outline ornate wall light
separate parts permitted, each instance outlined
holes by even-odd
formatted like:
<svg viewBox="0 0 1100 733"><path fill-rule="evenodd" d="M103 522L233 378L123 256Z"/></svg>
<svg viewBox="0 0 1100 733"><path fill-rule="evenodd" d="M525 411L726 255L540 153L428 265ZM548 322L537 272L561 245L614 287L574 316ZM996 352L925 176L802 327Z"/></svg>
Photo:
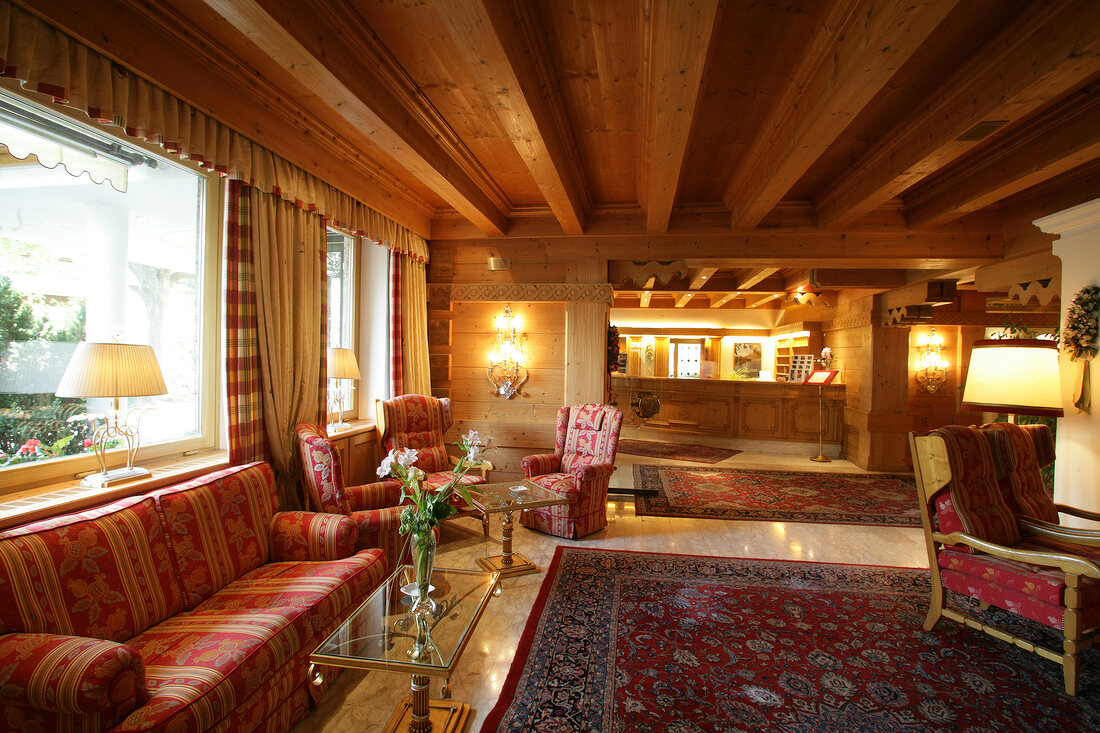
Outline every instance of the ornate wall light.
<svg viewBox="0 0 1100 733"><path fill-rule="evenodd" d="M942 355L944 342L942 337L937 334L933 326L928 333L922 334L918 342L918 347L919 358L917 366L916 379L927 392L935 393L940 385L946 380L949 365Z"/></svg>
<svg viewBox="0 0 1100 733"><path fill-rule="evenodd" d="M495 326L496 340L495 345L489 356L488 378L494 386L493 394L509 399L516 395L527 396L519 389L528 380L528 373L523 364L524 356L519 340L526 336L520 330L522 326L520 319L512 314L510 307L505 307L504 312L496 319Z"/></svg>

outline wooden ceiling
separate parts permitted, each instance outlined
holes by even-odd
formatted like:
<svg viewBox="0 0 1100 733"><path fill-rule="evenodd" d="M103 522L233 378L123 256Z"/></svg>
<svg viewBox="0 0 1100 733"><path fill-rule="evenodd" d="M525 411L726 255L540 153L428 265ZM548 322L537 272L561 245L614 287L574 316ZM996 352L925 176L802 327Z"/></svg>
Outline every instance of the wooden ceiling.
<svg viewBox="0 0 1100 733"><path fill-rule="evenodd" d="M810 283L809 268L862 268L867 283L905 284L910 269L952 273L1003 258L1004 213L1018 199L1062 186L1095 197L1100 151L1100 2L1003 0L691 0L95 0L16 0L21 5L431 240L499 239L548 247L552 257L601 257L613 262L680 259L693 264L684 291L705 271L734 286L762 272L773 288Z"/></svg>

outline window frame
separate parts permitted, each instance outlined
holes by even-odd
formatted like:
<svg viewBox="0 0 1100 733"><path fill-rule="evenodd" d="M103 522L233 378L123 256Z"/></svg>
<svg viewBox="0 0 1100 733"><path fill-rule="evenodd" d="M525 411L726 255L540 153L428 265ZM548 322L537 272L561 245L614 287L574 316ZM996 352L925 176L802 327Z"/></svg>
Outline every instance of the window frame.
<svg viewBox="0 0 1100 733"><path fill-rule="evenodd" d="M326 226L326 267L327 269L328 235L334 233L344 237L344 247L351 247L351 258L345 258L344 275L350 282L343 299L350 321L348 328L351 345L346 347L353 351L362 376L364 367L359 347L360 341L360 326L359 309L361 285L360 269L361 255L364 244L363 238L333 226ZM359 399L357 395L365 379L349 380L352 385L351 396L343 410L343 420L357 420L359 416ZM332 402L328 397L329 381L326 377L326 419L329 424L336 423L340 413L331 409ZM331 345L331 336L326 330L326 350ZM326 292L326 320L327 318L329 305ZM328 279L326 269L326 285Z"/></svg>
<svg viewBox="0 0 1100 733"><path fill-rule="evenodd" d="M3 83L3 91L41 109L46 113L62 117L97 134L117 139L124 144L144 151L169 165L185 169L199 176L201 201L199 230L203 232L198 269L203 278L203 293L199 302L203 320L201 331L202 355L199 366L201 416L198 435L174 441L140 446L135 457L135 465L174 457L183 458L205 451L224 448L222 411L223 401L218 365L224 361L221 334L225 208L225 182L219 174L204 169L196 163L175 156L157 145L127 136L120 127L98 124L80 111L54 104L49 97ZM75 455L0 468L0 500L5 495L69 481L75 482L100 469L95 455ZM125 465L125 450L113 449L106 454L108 469Z"/></svg>

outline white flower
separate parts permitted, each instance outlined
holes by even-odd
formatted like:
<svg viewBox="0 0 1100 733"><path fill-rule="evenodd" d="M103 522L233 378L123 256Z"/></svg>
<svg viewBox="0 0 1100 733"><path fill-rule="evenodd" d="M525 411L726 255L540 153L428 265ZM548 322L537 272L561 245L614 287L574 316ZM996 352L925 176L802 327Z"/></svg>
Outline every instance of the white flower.
<svg viewBox="0 0 1100 733"><path fill-rule="evenodd" d="M382 461L376 471L377 475L383 478L388 476L391 474L392 464L394 463L396 450L391 450L387 456Z"/></svg>
<svg viewBox="0 0 1100 733"><path fill-rule="evenodd" d="M397 462L406 469L412 468L418 459L418 451L410 448L403 448L396 456Z"/></svg>
<svg viewBox="0 0 1100 733"><path fill-rule="evenodd" d="M471 430L462 437L462 443L472 446L484 446L485 442L480 439L479 431Z"/></svg>
<svg viewBox="0 0 1100 733"><path fill-rule="evenodd" d="M467 454L467 460L471 463L475 464L480 462L485 452L483 445L476 443L470 443Z"/></svg>
<svg viewBox="0 0 1100 733"><path fill-rule="evenodd" d="M408 483L417 482L421 481L426 477L426 473L421 469L415 466L408 469Z"/></svg>

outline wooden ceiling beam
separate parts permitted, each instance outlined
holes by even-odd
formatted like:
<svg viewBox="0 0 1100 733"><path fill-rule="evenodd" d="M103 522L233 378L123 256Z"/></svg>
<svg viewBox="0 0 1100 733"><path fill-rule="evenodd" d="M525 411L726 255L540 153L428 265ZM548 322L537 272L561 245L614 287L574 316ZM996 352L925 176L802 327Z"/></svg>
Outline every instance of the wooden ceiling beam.
<svg viewBox="0 0 1100 733"><path fill-rule="evenodd" d="M1025 126L1010 131L1004 136L954 165L947 172L936 175L905 198L910 227L935 227L1037 185L1100 157L1100 91L1094 85L1070 96L1029 120Z"/></svg>
<svg viewBox="0 0 1100 733"><path fill-rule="evenodd" d="M776 273L781 268L775 267L766 267L756 269L752 272L742 277L736 287L737 290L747 290L758 283Z"/></svg>
<svg viewBox="0 0 1100 733"><path fill-rule="evenodd" d="M757 226L895 74L939 24L958 1L918 4L901 1L884 3L873 0L832 0L814 37L810 40L778 97L726 187L723 199L732 212L733 229L751 229Z"/></svg>
<svg viewBox="0 0 1100 733"><path fill-rule="evenodd" d="M1029 4L941 85L937 86L920 107L904 117L815 201L821 227L843 227L896 196L979 143L961 139L980 122L992 120L1018 120L1053 99L1081 85L1100 71L1100 37L1093 31L1100 26L1100 3L1065 1Z"/></svg>
<svg viewBox="0 0 1100 733"><path fill-rule="evenodd" d="M275 153L426 238L430 236L433 207L388 175L378 162L370 159L352 138L348 138L290 98L231 51L213 41L184 14L160 3L142 3L137 0L100 0L94 5L63 0L35 0L24 4L26 9L116 62Z"/></svg>
<svg viewBox="0 0 1100 733"><path fill-rule="evenodd" d="M262 49L286 71L347 120L361 129L400 165L431 188L488 235L501 235L507 230L509 203L492 179L382 45L346 0L203 0L209 6Z"/></svg>
<svg viewBox="0 0 1100 733"><path fill-rule="evenodd" d="M710 304L710 308L720 308L724 306L733 299L740 297L741 293L726 293L716 300L712 300Z"/></svg>
<svg viewBox="0 0 1100 733"><path fill-rule="evenodd" d="M639 299L639 303L641 308L645 308L649 307L652 295L652 291L643 291L640 295Z"/></svg>
<svg viewBox="0 0 1100 733"><path fill-rule="evenodd" d="M706 284L710 278L712 278L719 269L716 267L703 267L696 271L689 285L689 290L698 290Z"/></svg>
<svg viewBox="0 0 1100 733"><path fill-rule="evenodd" d="M645 69L643 124L644 133L641 192L646 213L646 231L652 233L667 232L696 111L703 73L717 19L718 0L696 0L690 3L679 0L654 0L648 19L648 63Z"/></svg>
<svg viewBox="0 0 1100 733"><path fill-rule="evenodd" d="M883 310L896 310L910 306L935 305L953 302L957 292L956 283L952 280L935 280L906 286L879 294L875 298Z"/></svg>
<svg viewBox="0 0 1100 733"><path fill-rule="evenodd" d="M547 34L532 7L496 0L437 0L431 4L439 14L463 57L470 60L469 67L512 142L564 232L568 234L582 234L588 201L575 141L564 114L564 107L546 40Z"/></svg>
<svg viewBox="0 0 1100 733"><path fill-rule="evenodd" d="M709 259L711 265L721 268L811 267L891 269L955 269L994 262L1003 258L1003 242L999 237L979 232L915 237L904 234L883 234L862 236L840 233L821 232L815 235L795 234L762 231L745 237L687 237L668 235L657 237L567 237L558 239L510 238L506 241L515 246L541 248L553 259L658 260Z"/></svg>
<svg viewBox="0 0 1100 733"><path fill-rule="evenodd" d="M906 284L905 270L897 269L823 269L815 268L810 270L809 278L812 286L819 289L840 289L853 288L884 289L900 287Z"/></svg>
<svg viewBox="0 0 1100 733"><path fill-rule="evenodd" d="M675 306L677 308L681 308L685 306L693 297L694 293L689 292L681 295L676 299Z"/></svg>
<svg viewBox="0 0 1100 733"><path fill-rule="evenodd" d="M746 302L747 308L756 308L762 305L773 303L778 300L780 294L771 294L750 303Z"/></svg>

